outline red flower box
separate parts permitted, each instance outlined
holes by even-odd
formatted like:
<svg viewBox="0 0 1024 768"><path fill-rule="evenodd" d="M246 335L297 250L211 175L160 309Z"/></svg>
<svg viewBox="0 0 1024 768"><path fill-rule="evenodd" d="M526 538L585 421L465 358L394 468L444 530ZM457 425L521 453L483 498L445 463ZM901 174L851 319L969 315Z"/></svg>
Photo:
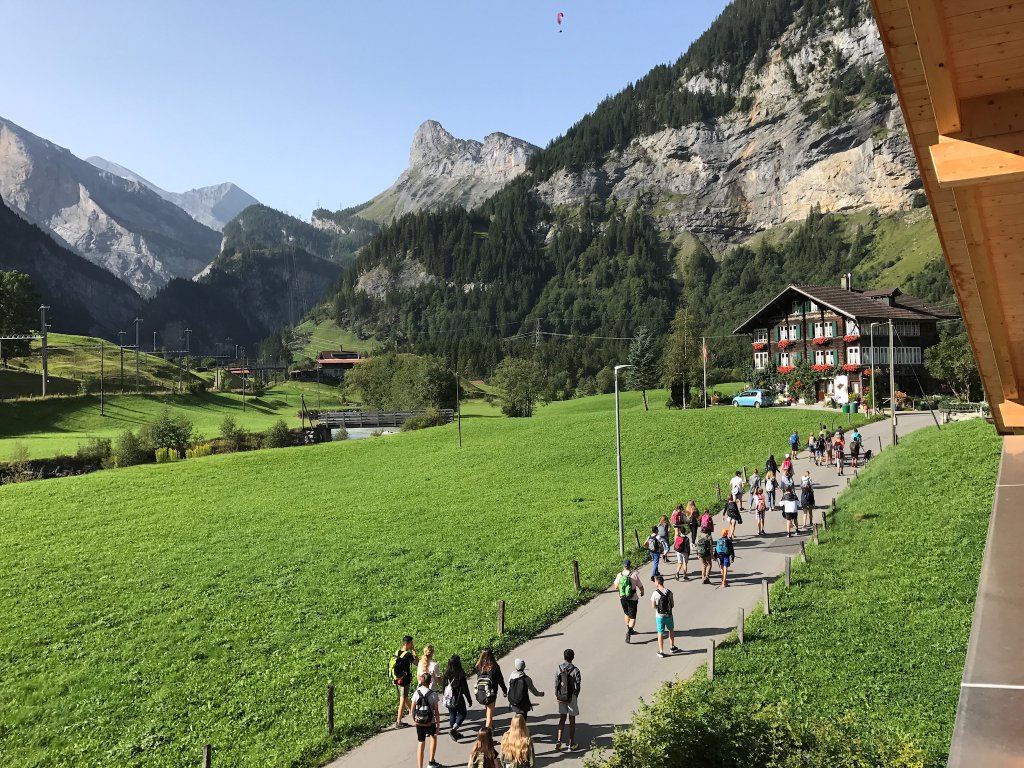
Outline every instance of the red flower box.
<svg viewBox="0 0 1024 768"><path fill-rule="evenodd" d="M831 337L816 337L812 339L812 344L819 346L825 346L831 341Z"/></svg>
<svg viewBox="0 0 1024 768"><path fill-rule="evenodd" d="M860 368L860 364L846 363L842 367L844 371L852 373L858 371Z"/></svg>
<svg viewBox="0 0 1024 768"><path fill-rule="evenodd" d="M794 370L794 366L790 365L784 365L777 368L778 373L783 374L789 374Z"/></svg>
<svg viewBox="0 0 1024 768"><path fill-rule="evenodd" d="M863 376L870 377L873 375L871 369L866 367L863 371Z"/></svg>
<svg viewBox="0 0 1024 768"><path fill-rule="evenodd" d="M812 370L816 372L830 372L834 369L834 365L830 364L815 364L811 366Z"/></svg>
<svg viewBox="0 0 1024 768"><path fill-rule="evenodd" d="M793 346L795 342L792 340L783 339L777 342L778 348L783 350Z"/></svg>
<svg viewBox="0 0 1024 768"><path fill-rule="evenodd" d="M768 345L764 342L753 342L753 349L759 351L765 350Z"/></svg>
<svg viewBox="0 0 1024 768"><path fill-rule="evenodd" d="M843 336L843 341L847 343L851 343L855 342L859 340L860 336L859 334L849 334Z"/></svg>

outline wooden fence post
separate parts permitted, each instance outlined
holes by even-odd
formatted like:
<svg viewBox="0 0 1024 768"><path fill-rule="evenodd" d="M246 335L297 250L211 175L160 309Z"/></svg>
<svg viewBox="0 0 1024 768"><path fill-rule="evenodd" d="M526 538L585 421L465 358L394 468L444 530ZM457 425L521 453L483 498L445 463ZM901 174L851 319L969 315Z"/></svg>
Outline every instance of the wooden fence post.
<svg viewBox="0 0 1024 768"><path fill-rule="evenodd" d="M714 680L715 653L716 645L714 639L708 639L707 656L707 677L710 682Z"/></svg>
<svg viewBox="0 0 1024 768"><path fill-rule="evenodd" d="M792 558L788 556L785 559L785 585L788 589L791 585L791 562Z"/></svg>
<svg viewBox="0 0 1024 768"><path fill-rule="evenodd" d="M497 626L497 631L498 635L503 635L505 628L505 601L501 599L498 603Z"/></svg>
<svg viewBox="0 0 1024 768"><path fill-rule="evenodd" d="M882 440L881 436L878 436L879 446L879 452L882 452L883 448L882 444Z"/></svg>
<svg viewBox="0 0 1024 768"><path fill-rule="evenodd" d="M858 468L854 468L854 476L855 478L859 478L859 473Z"/></svg>
<svg viewBox="0 0 1024 768"><path fill-rule="evenodd" d="M815 544L818 545L820 544L819 535L819 524L815 524L813 532L813 539Z"/></svg>
<svg viewBox="0 0 1024 768"><path fill-rule="evenodd" d="M767 579L762 579L763 605L764 615L770 615L769 592L769 585Z"/></svg>
<svg viewBox="0 0 1024 768"><path fill-rule="evenodd" d="M802 561L805 565L808 561L806 550L806 542L801 540L800 545L800 551Z"/></svg>
<svg viewBox="0 0 1024 768"><path fill-rule="evenodd" d="M212 745L206 744L203 748L203 757L202 764L203 768L211 768L212 764Z"/></svg>
<svg viewBox="0 0 1024 768"><path fill-rule="evenodd" d="M738 608L737 629L737 637L740 645L744 644L745 613L744 608Z"/></svg>
<svg viewBox="0 0 1024 768"><path fill-rule="evenodd" d="M579 564L577 560L573 560L572 566L573 572L573 580L576 591L580 591L581 587L580 582L579 568Z"/></svg>
<svg viewBox="0 0 1024 768"><path fill-rule="evenodd" d="M744 484L748 482L748 478L747 469L745 465L742 468Z"/></svg>
<svg viewBox="0 0 1024 768"><path fill-rule="evenodd" d="M634 532L636 543L637 549L641 551L642 547L637 529L634 528Z"/></svg>
<svg viewBox="0 0 1024 768"><path fill-rule="evenodd" d="M852 478L848 477L847 478L847 484L848 486L851 484Z"/></svg>
<svg viewBox="0 0 1024 768"><path fill-rule="evenodd" d="M328 684L326 692L327 720L327 731L329 736L332 736L334 732L335 722L335 714L334 699L335 689L333 684Z"/></svg>

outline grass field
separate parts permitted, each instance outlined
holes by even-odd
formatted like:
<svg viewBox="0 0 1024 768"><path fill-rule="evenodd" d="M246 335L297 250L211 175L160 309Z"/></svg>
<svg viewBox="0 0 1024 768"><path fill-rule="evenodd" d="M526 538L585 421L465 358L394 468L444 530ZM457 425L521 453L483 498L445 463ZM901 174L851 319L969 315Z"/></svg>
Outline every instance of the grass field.
<svg viewBox="0 0 1024 768"><path fill-rule="evenodd" d="M0 562L7 564L0 605L5 622L0 651L6 667L0 681L0 763L23 766L182 765L195 761L203 743L212 742L222 765L310 765L351 745L393 717L392 693L385 679L386 659L404 632L436 644L440 657L459 651L466 658L493 641L496 601L508 600L506 647L531 635L607 585L618 564L612 397L600 396L545 406L531 419L509 420L487 411L463 419L464 448L456 447L454 425L373 440L217 456L171 465L153 465L0 488ZM768 450L782 451L791 428L805 432L818 422L819 412L778 409L642 410L637 392L623 395L623 454L627 525L643 527L686 496L710 504L715 481L725 481L738 466L762 463ZM338 687L338 741L328 742L323 733L323 689L332 679ZM583 598L572 589L569 563L580 560Z"/></svg>
<svg viewBox="0 0 1024 768"><path fill-rule="evenodd" d="M294 332L295 336L304 341L304 346L298 351L293 354L297 360L306 357L315 359L320 351L341 349L368 354L374 351L378 345L374 340L359 339L355 334L348 330L339 328L332 319L324 319L319 321L307 320L295 327Z"/></svg>
<svg viewBox="0 0 1024 768"><path fill-rule="evenodd" d="M762 765L753 751L779 737L778 728L766 729L761 718L779 708L782 721L800 728L817 723L819 734L844 723L856 739L889 750L881 765L945 767L958 699L1001 444L990 425L979 419L915 433L871 463L841 499L820 547L809 547L810 564L794 569L792 589L773 588L771 617L756 611L745 625L746 644L727 643L716 656L716 680L709 685L700 672L688 683L661 690L652 707L639 716L632 731L617 735L614 768L684 768L741 764ZM799 762L785 762L781 748L774 756L776 766L855 765L823 758L824 747L807 748L806 741ZM661 746L670 741L692 759L667 759ZM701 745L700 761L686 749L690 739ZM741 715L741 723L728 719L735 708ZM684 744L676 737L685 728ZM724 716L730 728L719 728Z"/></svg>

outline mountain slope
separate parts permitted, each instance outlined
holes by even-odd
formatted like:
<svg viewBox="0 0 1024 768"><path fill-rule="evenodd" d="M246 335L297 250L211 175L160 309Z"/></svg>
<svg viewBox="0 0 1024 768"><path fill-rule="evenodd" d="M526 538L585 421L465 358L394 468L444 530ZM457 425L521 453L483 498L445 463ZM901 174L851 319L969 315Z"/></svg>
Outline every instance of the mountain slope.
<svg viewBox="0 0 1024 768"><path fill-rule="evenodd" d="M143 295L149 295L173 277L194 275L217 254L220 239L217 233L202 225L140 183L103 172L69 152L0 117L0 196L13 208L79 254L124 280Z"/></svg>
<svg viewBox="0 0 1024 768"><path fill-rule="evenodd" d="M199 222L217 231L222 231L225 225L246 208L259 202L252 196L234 184L229 182L193 189L182 193L168 192L127 168L97 156L87 158L87 162L104 171L141 184L151 189L164 199L176 205Z"/></svg>

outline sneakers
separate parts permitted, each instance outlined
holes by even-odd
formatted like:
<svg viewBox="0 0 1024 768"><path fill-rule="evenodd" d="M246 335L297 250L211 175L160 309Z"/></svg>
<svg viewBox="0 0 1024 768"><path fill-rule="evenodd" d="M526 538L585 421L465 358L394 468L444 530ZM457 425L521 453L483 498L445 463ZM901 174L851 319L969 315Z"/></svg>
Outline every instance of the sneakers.
<svg viewBox="0 0 1024 768"><path fill-rule="evenodd" d="M660 650L656 652L659 658L666 658L668 655L662 651L661 652Z"/></svg>
<svg viewBox="0 0 1024 768"><path fill-rule="evenodd" d="M403 721L396 721L395 725L395 729L399 729L409 727L408 723L407 723Z"/></svg>
<svg viewBox="0 0 1024 768"><path fill-rule="evenodd" d="M627 628L625 637L625 641L628 645L630 643L630 639L633 631L632 628L628 627Z"/></svg>
<svg viewBox="0 0 1024 768"><path fill-rule="evenodd" d="M574 743L567 745L566 749L570 752L578 751L580 748L578 744L577 743Z"/></svg>
<svg viewBox="0 0 1024 768"><path fill-rule="evenodd" d="M428 763L428 768L442 768L442 764L435 760L430 760Z"/></svg>
<svg viewBox="0 0 1024 768"><path fill-rule="evenodd" d="M450 736L453 741L458 741L459 737L458 731L454 730L450 730L449 733Z"/></svg>
<svg viewBox="0 0 1024 768"><path fill-rule="evenodd" d="M670 649L672 653L680 653L683 651L677 647L673 645Z"/></svg>
<svg viewBox="0 0 1024 768"><path fill-rule="evenodd" d="M555 746L555 751L557 752L561 752L564 748L562 743L561 742L557 742Z"/></svg>

